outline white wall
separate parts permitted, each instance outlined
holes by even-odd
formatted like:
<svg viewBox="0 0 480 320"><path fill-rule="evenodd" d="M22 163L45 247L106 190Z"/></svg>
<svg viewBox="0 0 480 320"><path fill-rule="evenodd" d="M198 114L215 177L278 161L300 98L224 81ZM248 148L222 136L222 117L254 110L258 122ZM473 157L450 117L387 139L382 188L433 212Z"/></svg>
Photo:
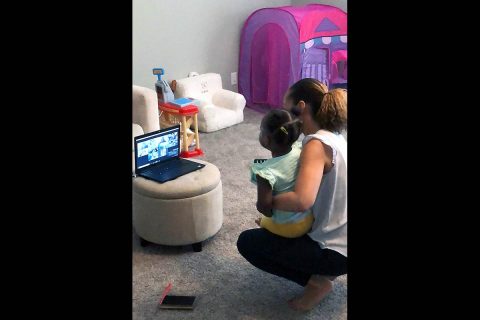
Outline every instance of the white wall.
<svg viewBox="0 0 480 320"><path fill-rule="evenodd" d="M191 70L201 73L212 72L221 73L224 88L237 91L237 86L230 86L230 73L238 70L238 61L241 30L245 21L251 13L260 8L292 5L292 0L257 0L253 1L237 0L133 0L133 84L139 85L153 89L157 78L152 73L153 67L161 67L165 69L164 79L169 81L186 77Z"/></svg>
<svg viewBox="0 0 480 320"><path fill-rule="evenodd" d="M330 5L337 7L347 12L347 0L299 0L292 0L292 5L302 5L310 3L316 3Z"/></svg>

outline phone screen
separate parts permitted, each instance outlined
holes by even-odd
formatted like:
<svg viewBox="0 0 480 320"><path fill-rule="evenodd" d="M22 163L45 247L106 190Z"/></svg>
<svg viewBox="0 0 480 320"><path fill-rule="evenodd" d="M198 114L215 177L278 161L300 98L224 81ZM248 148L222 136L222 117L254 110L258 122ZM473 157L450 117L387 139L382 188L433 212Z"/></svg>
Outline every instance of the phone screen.
<svg viewBox="0 0 480 320"><path fill-rule="evenodd" d="M162 308L179 309L192 309L196 297L194 296L183 296L167 295L162 302L162 304L158 307Z"/></svg>

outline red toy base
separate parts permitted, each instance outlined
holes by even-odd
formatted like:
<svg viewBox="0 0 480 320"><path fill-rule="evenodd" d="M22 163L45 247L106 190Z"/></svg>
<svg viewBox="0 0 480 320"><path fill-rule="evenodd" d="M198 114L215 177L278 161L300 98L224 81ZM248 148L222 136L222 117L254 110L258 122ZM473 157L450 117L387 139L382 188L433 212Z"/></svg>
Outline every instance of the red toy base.
<svg viewBox="0 0 480 320"><path fill-rule="evenodd" d="M200 156L204 155L203 151L200 149L196 149L192 151L183 151L180 153L180 157L184 158L188 158L193 157Z"/></svg>

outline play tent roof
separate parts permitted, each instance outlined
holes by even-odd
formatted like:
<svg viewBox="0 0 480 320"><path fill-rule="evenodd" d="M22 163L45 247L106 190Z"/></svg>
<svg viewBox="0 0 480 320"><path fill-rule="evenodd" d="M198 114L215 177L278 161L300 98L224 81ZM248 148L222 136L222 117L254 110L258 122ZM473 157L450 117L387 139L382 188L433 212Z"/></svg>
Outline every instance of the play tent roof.
<svg viewBox="0 0 480 320"><path fill-rule="evenodd" d="M316 4L310 4L302 7L289 6L274 8L262 9L265 10L281 10L290 13L294 18L296 22L300 37L300 42L305 42L311 39L326 36L347 35L347 17L344 11L338 8L332 6Z"/></svg>

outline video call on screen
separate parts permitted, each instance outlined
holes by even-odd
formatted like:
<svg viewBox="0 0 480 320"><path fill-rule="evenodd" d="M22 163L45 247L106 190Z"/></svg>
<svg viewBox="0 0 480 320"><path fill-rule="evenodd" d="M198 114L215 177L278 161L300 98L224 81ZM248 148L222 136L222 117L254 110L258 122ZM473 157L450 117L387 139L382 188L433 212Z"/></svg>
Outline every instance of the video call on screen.
<svg viewBox="0 0 480 320"><path fill-rule="evenodd" d="M151 137L147 140L137 143L137 152L138 156L137 161L137 167L142 167L146 165L151 162L155 162L177 156L179 151L178 140L178 131L173 131L167 134L163 133L156 137Z"/></svg>

